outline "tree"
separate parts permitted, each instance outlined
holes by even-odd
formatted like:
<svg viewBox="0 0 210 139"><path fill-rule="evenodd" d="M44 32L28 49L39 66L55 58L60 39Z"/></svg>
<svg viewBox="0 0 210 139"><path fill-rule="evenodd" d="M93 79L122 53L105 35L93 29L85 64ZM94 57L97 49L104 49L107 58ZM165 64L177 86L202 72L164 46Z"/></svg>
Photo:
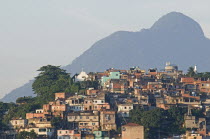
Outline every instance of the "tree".
<svg viewBox="0 0 210 139"><path fill-rule="evenodd" d="M192 109L192 115L200 118L206 117L205 116L202 109Z"/></svg>
<svg viewBox="0 0 210 139"><path fill-rule="evenodd" d="M71 87L72 83L72 79L70 78L70 74L66 73L67 72L59 67L61 66L56 66L48 65L40 68L38 71L40 71L39 75L36 77L34 82L32 85L32 87L35 93L41 100L46 102L54 100L54 93L59 92L63 92L67 89Z"/></svg>
<svg viewBox="0 0 210 139"><path fill-rule="evenodd" d="M33 139L37 138L37 134L33 131L35 130L30 131L32 132L22 131L17 135L17 139Z"/></svg>
<svg viewBox="0 0 210 139"><path fill-rule="evenodd" d="M6 123L5 121L4 123L4 118L6 114L6 113L9 109L15 105L16 104L10 103L6 103L0 102L0 131L4 131L4 130L8 129L8 127Z"/></svg>
<svg viewBox="0 0 210 139"><path fill-rule="evenodd" d="M145 130L145 138L158 138L160 131L160 130L164 131L162 129L162 124L167 115L165 110L158 108L153 109L149 111L145 111L142 109L140 109L138 108L131 111L131 122L133 122L144 126Z"/></svg>
<svg viewBox="0 0 210 139"><path fill-rule="evenodd" d="M79 87L75 84L73 84L70 74L66 73L66 71L62 69L61 70L59 66L55 66L47 65L49 66L44 66L39 69L38 71L40 71L39 75L36 77L34 82L32 86L33 89L37 95L37 97L21 97L16 100L16 102L20 104L19 105L15 105L15 104L9 108L8 113L8 114L4 116L3 121L4 123L8 123L10 119L15 118L21 118L19 117L25 118L26 114L27 113L31 112L35 112L36 109L40 109L41 108L43 104L47 103L50 101L54 100L54 93L59 92L64 92L71 93L74 91L78 91Z"/></svg>
<svg viewBox="0 0 210 139"><path fill-rule="evenodd" d="M192 66L188 68L188 71L186 75L189 77L193 77L197 74L194 72L194 68Z"/></svg>
<svg viewBox="0 0 210 139"><path fill-rule="evenodd" d="M16 101L16 103L22 104L31 103L33 102L35 98L34 98L30 96L26 97L26 96L22 97L19 97Z"/></svg>
<svg viewBox="0 0 210 139"><path fill-rule="evenodd" d="M53 117L51 120L51 125L56 129L62 128L63 124L61 117Z"/></svg>
<svg viewBox="0 0 210 139"><path fill-rule="evenodd" d="M13 118L24 118L25 120L26 116L26 113L35 112L36 109L40 109L42 106L42 105L36 102L31 102L33 103L29 103L20 105L14 105L9 109L7 114L5 115L3 119L4 123L8 123L10 119L11 120Z"/></svg>
<svg viewBox="0 0 210 139"><path fill-rule="evenodd" d="M79 84L80 89L84 89L91 88L98 89L99 83L98 81L92 81L89 80L85 81L81 81L76 83Z"/></svg>
<svg viewBox="0 0 210 139"><path fill-rule="evenodd" d="M147 111L144 110L140 108L137 108L130 111L130 118L131 122L139 124L144 126L145 130L144 132L145 134L145 138L158 138L159 134L162 137L166 137L170 135L183 133L184 130L182 126L184 121L184 114L186 113L186 109L177 107L173 107L168 110L164 110L159 108L155 108L151 110Z"/></svg>
<svg viewBox="0 0 210 139"><path fill-rule="evenodd" d="M174 106L172 107L168 110L168 121L170 121L170 129L169 127L168 131L174 134L182 134L184 131L184 129L182 125L183 125L184 121L184 114L188 111L186 110L188 109L184 108Z"/></svg>

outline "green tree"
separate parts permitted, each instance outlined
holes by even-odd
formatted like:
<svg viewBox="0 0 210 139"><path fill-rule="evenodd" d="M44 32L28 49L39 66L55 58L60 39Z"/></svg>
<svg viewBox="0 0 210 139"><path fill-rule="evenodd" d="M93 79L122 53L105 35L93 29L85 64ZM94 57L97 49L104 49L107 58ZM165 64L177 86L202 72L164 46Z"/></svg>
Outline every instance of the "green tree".
<svg viewBox="0 0 210 139"><path fill-rule="evenodd" d="M10 119L11 120L13 118L26 118L26 113L35 112L36 109L40 109L42 106L42 105L36 102L31 102L33 103L29 103L20 105L14 105L9 109L7 114L5 115L3 119L4 123L8 123Z"/></svg>
<svg viewBox="0 0 210 139"><path fill-rule="evenodd" d="M201 109L192 109L192 115L197 117L201 118L205 117L204 113L202 112L205 112Z"/></svg>
<svg viewBox="0 0 210 139"><path fill-rule="evenodd" d="M62 127L63 125L63 123L61 117L53 117L51 120L51 124L54 128L58 129Z"/></svg>
<svg viewBox="0 0 210 139"><path fill-rule="evenodd" d="M169 136L170 135L183 133L184 130L182 126L184 121L184 114L186 113L186 109L181 108L177 107L173 107L168 110L164 110L159 108L151 109L153 110L146 111L140 108L138 108L131 110L130 114L130 118L131 122L139 124L144 126L145 130L145 138L158 138L158 136L165 137Z"/></svg>
<svg viewBox="0 0 210 139"><path fill-rule="evenodd" d="M168 110L168 120L170 123L170 128L168 128L168 132L175 134L182 134L184 131L184 129L182 125L183 125L184 121L184 114L188 111L186 110L188 109L184 108L174 106L172 107Z"/></svg>
<svg viewBox="0 0 210 139"><path fill-rule="evenodd" d="M76 83L79 85L80 89L82 89L93 88L98 89L99 83L98 81L92 81L89 80L85 81L81 81Z"/></svg>
<svg viewBox="0 0 210 139"><path fill-rule="evenodd" d="M143 109L139 108L138 108L131 111L131 122L133 122L144 126L145 130L145 138L158 138L158 136L160 132L160 130L163 131L162 128L162 124L165 119L166 119L167 115L166 111L162 110L164 109L156 108L149 111L144 111Z"/></svg>
<svg viewBox="0 0 210 139"><path fill-rule="evenodd" d="M19 97L16 101L16 103L22 104L31 103L34 101L35 97L34 98L30 96L26 97L26 96L22 97Z"/></svg>
<svg viewBox="0 0 210 139"><path fill-rule="evenodd" d="M34 91L37 95L41 101L48 102L54 100L54 93L59 92L63 92L67 89L71 87L72 83L72 79L70 78L70 74L66 73L66 71L62 69L58 66L47 65L40 68L38 71L40 71L39 75L36 77L34 82L32 85L32 87Z"/></svg>
<svg viewBox="0 0 210 139"><path fill-rule="evenodd" d="M30 131L32 132L22 131L17 135L17 139L33 139L37 138L37 134L33 131L35 130Z"/></svg>
<svg viewBox="0 0 210 139"><path fill-rule="evenodd" d="M186 75L189 77L193 77L197 74L194 72L194 68L192 66L188 68L188 71Z"/></svg>
<svg viewBox="0 0 210 139"><path fill-rule="evenodd" d="M16 104L10 103L6 103L0 102L0 131L4 131L4 130L8 129L8 127L6 123L5 121L4 123L4 118L7 114L6 113L9 109L15 105Z"/></svg>

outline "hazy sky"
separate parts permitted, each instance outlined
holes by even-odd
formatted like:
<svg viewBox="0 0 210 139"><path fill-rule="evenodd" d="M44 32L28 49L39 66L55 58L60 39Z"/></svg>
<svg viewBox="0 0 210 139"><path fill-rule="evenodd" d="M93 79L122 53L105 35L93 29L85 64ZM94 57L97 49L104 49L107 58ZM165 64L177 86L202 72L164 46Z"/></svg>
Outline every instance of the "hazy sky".
<svg viewBox="0 0 210 139"><path fill-rule="evenodd" d="M14 89L24 84L37 75L36 70L40 67L47 64L60 65L64 66L65 65L70 64L73 59L81 54L90 47L93 43L114 32L119 30L134 31L138 31L144 28L149 28L158 18L167 13L173 11L181 12L191 17L200 23L207 37L210 38L210 7L209 9L210 0L102 0L32 0L0 0L0 98Z"/></svg>

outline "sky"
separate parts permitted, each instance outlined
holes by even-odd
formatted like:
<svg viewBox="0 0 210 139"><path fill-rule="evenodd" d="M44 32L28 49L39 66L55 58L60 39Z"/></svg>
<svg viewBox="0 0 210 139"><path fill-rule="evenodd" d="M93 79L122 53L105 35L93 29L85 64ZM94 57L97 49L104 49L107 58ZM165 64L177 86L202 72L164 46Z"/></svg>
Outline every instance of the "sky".
<svg viewBox="0 0 210 139"><path fill-rule="evenodd" d="M126 0L52 0L0 0L0 98L14 89L21 86L38 75L37 70L42 66L50 64L64 66L70 64L72 60L80 55L97 41L113 33L113 32L122 30L127 31L139 31L144 28L149 28L162 16L173 11L181 12L197 21L201 26L207 38L210 38L210 7L209 9L210 0Z"/></svg>

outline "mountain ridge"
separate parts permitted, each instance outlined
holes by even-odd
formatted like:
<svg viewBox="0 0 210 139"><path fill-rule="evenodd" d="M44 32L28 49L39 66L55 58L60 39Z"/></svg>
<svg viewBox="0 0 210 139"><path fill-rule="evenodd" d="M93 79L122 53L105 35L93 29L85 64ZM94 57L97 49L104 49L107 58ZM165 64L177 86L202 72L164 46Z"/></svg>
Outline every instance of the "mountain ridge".
<svg viewBox="0 0 210 139"><path fill-rule="evenodd" d="M147 29L143 29L137 32L123 31L117 31L93 44L91 47L78 57L72 61L72 63L62 68L73 74L80 72L83 67L86 72L91 72L103 71L109 68L128 69L129 67L138 66L143 69L153 68L154 67L160 69L164 67L164 63L168 61L175 64L178 64L179 68L180 68L186 71L188 67L197 64L200 71L204 71L210 69L210 64L209 66L208 61L210 61L210 57L208 53L210 50L210 40L204 36L203 30L197 22L191 18L181 13L176 12L172 12L163 16L153 24L151 28ZM16 89L14 93L19 94L19 96L27 94L23 91ZM1 100L8 102L9 97L5 97Z"/></svg>

